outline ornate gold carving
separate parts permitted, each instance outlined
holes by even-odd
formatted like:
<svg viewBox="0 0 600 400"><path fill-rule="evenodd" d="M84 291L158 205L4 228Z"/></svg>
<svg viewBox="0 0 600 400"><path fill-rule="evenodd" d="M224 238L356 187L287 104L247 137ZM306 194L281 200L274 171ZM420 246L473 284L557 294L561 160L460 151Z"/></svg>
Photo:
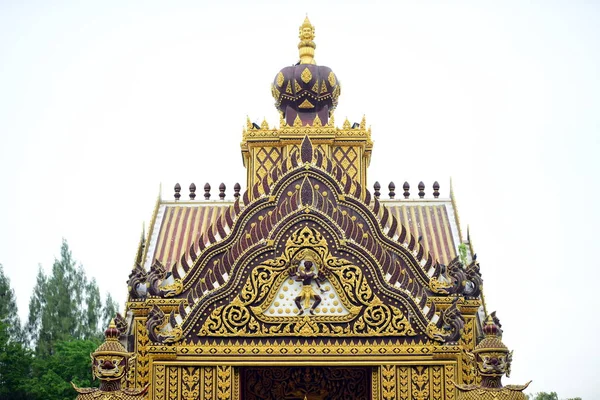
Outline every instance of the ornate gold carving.
<svg viewBox="0 0 600 400"><path fill-rule="evenodd" d="M286 86L286 90L285 88L286 93L291 94L293 94L292 87L291 88L291 83L289 80L287 85Z"/></svg>
<svg viewBox="0 0 600 400"><path fill-rule="evenodd" d="M306 99L297 107L302 108L306 108L304 109L310 108L314 108L314 105L307 99Z"/></svg>
<svg viewBox="0 0 600 400"><path fill-rule="evenodd" d="M213 400L214 386L215 386L214 381L214 375L215 367L203 367L204 387L204 398Z"/></svg>
<svg viewBox="0 0 600 400"><path fill-rule="evenodd" d="M331 70L328 76L328 81L331 87L334 87L336 83L336 79L335 75Z"/></svg>
<svg viewBox="0 0 600 400"><path fill-rule="evenodd" d="M198 399L200 395L200 372L199 368L195 367L182 367L182 393L183 399L187 400L191 400Z"/></svg>
<svg viewBox="0 0 600 400"><path fill-rule="evenodd" d="M165 386L166 382L165 367L164 365L155 365L154 369L155 373L154 391L154 395L156 400L164 400L165 398L166 390Z"/></svg>
<svg viewBox="0 0 600 400"><path fill-rule="evenodd" d="M319 82L320 81L316 80L312 88L312 91L318 94L319 92Z"/></svg>
<svg viewBox="0 0 600 400"><path fill-rule="evenodd" d="M474 317L471 317L466 319L459 343L465 350L462 354L462 383L467 384L473 384L477 383L477 378L475 372L475 365L473 359L469 357L467 351L472 351L475 347Z"/></svg>
<svg viewBox="0 0 600 400"><path fill-rule="evenodd" d="M167 367L168 375L168 400L179 400L180 396L179 395L179 367Z"/></svg>
<svg viewBox="0 0 600 400"><path fill-rule="evenodd" d="M445 385L445 395L444 400L455 400L456 396L456 391L455 386L453 382L456 380L455 373L455 365L444 365Z"/></svg>
<svg viewBox="0 0 600 400"><path fill-rule="evenodd" d="M381 390L380 389L380 384L379 371L376 367L372 369L371 377L371 381L372 399L379 399Z"/></svg>
<svg viewBox="0 0 600 400"><path fill-rule="evenodd" d="M382 398L385 400L396 400L396 373L397 367L394 365L381 365L381 388Z"/></svg>
<svg viewBox="0 0 600 400"><path fill-rule="evenodd" d="M443 367L439 366L432 366L430 370L431 370L431 400L445 400L443 389L443 383L444 379L443 374Z"/></svg>
<svg viewBox="0 0 600 400"><path fill-rule="evenodd" d="M312 74L308 67L305 67L305 68L301 74L301 78L303 82L307 84L311 81L312 77Z"/></svg>
<svg viewBox="0 0 600 400"><path fill-rule="evenodd" d="M403 344L403 340L394 340L383 343L350 339L342 342L338 339L333 341L321 339L315 339L307 342L303 339L283 343L249 339L245 340L237 338L229 338L221 340L213 340L200 345L182 343L177 349L177 355L184 355L252 355L260 356L269 355L288 355L293 350L294 354L300 356L326 356L331 355L334 347L336 355L354 355L358 356L375 354L384 355L409 355L416 354L420 356L431 356L439 353L440 346L433 345L429 340L417 340L410 345ZM456 358L460 356L460 346L443 346L443 354Z"/></svg>
<svg viewBox="0 0 600 400"><path fill-rule="evenodd" d="M429 368L425 366L414 366L411 371L411 383L412 381L411 390L412 396L414 400L429 400Z"/></svg>
<svg viewBox="0 0 600 400"><path fill-rule="evenodd" d="M326 81L322 81L321 89L320 94L324 94L327 93L327 88L325 82Z"/></svg>
<svg viewBox="0 0 600 400"><path fill-rule="evenodd" d="M143 319L136 319L135 323L136 333L136 350L137 356L135 360L135 365L136 387L143 388L149 383L149 361L148 350L149 340L147 331Z"/></svg>
<svg viewBox="0 0 600 400"><path fill-rule="evenodd" d="M294 81L294 87L297 95L301 90L302 90L302 88L295 79Z"/></svg>
<svg viewBox="0 0 600 400"><path fill-rule="evenodd" d="M398 388L399 398L403 400L410 400L410 367L398 367Z"/></svg>
<svg viewBox="0 0 600 400"><path fill-rule="evenodd" d="M298 45L300 60L300 64L315 64L314 57L314 53L316 46L313 40L315 36L315 29L309 20L307 16L299 29L299 37L301 41Z"/></svg>
<svg viewBox="0 0 600 400"><path fill-rule="evenodd" d="M306 226L293 233L287 241L283 254L274 260L267 260L253 269L241 291L230 304L218 307L213 311L200 330L199 336L245 336L249 335L270 336L417 336L410 322L400 309L384 303L374 294L368 281L359 267L346 260L332 256L326 240L316 229ZM319 273L326 276L348 313L344 315L269 316L264 314L273 302L277 290L297 267L298 263L307 258L314 259Z"/></svg>
<svg viewBox="0 0 600 400"><path fill-rule="evenodd" d="M277 74L276 81L277 85L281 88L284 82L284 76L282 72L280 72Z"/></svg>
<svg viewBox="0 0 600 400"><path fill-rule="evenodd" d="M217 398L220 400L229 400L231 396L231 390L232 366L217 366Z"/></svg>

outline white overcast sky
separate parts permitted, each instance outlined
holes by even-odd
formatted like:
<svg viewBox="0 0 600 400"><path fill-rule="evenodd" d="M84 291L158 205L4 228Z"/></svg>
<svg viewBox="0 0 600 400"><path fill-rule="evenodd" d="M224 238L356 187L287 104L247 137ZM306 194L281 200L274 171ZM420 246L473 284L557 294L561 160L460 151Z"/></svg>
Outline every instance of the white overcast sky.
<svg viewBox="0 0 600 400"><path fill-rule="evenodd" d="M581 396L586 400L600 397L598 263L600 118L600 5L592 1L405 1L187 2L142 1L62 2L1 0L0 11L0 260L16 291L21 316L25 318L38 264L49 271L65 237L74 254L104 292L110 291L123 306L126 296L126 283L143 223L149 221L161 181L165 198L171 198L174 182L219 185L245 181L239 146L246 115L258 122L279 123L268 86L279 69L297 61L298 28L307 12L316 29L316 62L333 68L344 87L335 119L340 126L346 116L353 122L366 115L375 143L368 181L424 183L429 191L434 179L440 182L443 197L448 195L449 177L453 178L462 224L468 223L481 264L489 310L497 310L505 329L504 342L515 351L511 384L534 380L530 391L557 391L560 397Z"/></svg>

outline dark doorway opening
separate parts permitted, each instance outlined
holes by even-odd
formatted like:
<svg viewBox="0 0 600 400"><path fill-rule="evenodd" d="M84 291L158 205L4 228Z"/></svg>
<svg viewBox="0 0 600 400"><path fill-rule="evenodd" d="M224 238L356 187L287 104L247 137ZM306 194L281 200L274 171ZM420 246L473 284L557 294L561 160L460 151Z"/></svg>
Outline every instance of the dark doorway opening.
<svg viewBox="0 0 600 400"><path fill-rule="evenodd" d="M289 367L240 367L240 377L243 400L365 400L371 398L371 381L372 367L363 367L293 366Z"/></svg>

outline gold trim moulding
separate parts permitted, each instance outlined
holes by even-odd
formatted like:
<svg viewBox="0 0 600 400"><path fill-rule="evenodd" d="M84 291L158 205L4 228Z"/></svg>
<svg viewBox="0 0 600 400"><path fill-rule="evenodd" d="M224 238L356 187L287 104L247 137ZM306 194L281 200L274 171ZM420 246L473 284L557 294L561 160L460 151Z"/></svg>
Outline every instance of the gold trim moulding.
<svg viewBox="0 0 600 400"><path fill-rule="evenodd" d="M404 359L408 357L423 359L432 358L438 359L447 357L453 359L460 353L462 347L457 345L449 346L415 346L397 347L393 345L379 345L373 344L362 346L355 346L344 344L315 345L310 343L305 346L284 345L262 345L254 343L227 342L219 345L166 346L162 345L149 346L148 351L154 354L176 353L180 357L192 357L196 358L213 357L259 358L265 356L271 359L278 357L285 359L293 358L320 357L331 359L337 358L342 359L358 356L362 358L369 357L382 357L386 359L393 357L400 359Z"/></svg>
<svg viewBox="0 0 600 400"><path fill-rule="evenodd" d="M304 360L273 360L268 358L243 361L233 357L229 359L209 360L191 360L187 361L175 360L155 361L153 365L176 366L186 367L189 366L221 366L225 365L230 366L375 366L386 365L409 366L417 366L430 365L434 366L457 365L458 360L423 360L397 361L384 359L372 360L366 360L363 358L345 361L308 359Z"/></svg>

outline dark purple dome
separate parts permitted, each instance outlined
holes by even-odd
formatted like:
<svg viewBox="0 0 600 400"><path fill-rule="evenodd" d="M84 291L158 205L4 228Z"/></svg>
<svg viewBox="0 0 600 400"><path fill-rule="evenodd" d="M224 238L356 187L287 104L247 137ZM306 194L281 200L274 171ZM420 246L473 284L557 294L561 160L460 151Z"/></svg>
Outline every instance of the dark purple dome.
<svg viewBox="0 0 600 400"><path fill-rule="evenodd" d="M327 123L331 114L337 105L340 92L340 86L336 76L329 67L310 64L300 64L283 68L276 76L272 85L272 93L275 100L275 104L279 111L282 112L287 124L291 126L298 115L303 125L312 125L315 118L318 115L323 125Z"/></svg>
<svg viewBox="0 0 600 400"><path fill-rule="evenodd" d="M297 117L301 120L303 126L312 125L317 115L323 125L327 124L331 115L337 105L341 89L336 76L329 67L316 65L313 57L316 46L314 42L314 28L307 17L299 30L299 36L301 40L298 46L300 58L300 62L293 66L283 68L276 76L271 87L276 106L283 116L288 125L293 125Z"/></svg>

